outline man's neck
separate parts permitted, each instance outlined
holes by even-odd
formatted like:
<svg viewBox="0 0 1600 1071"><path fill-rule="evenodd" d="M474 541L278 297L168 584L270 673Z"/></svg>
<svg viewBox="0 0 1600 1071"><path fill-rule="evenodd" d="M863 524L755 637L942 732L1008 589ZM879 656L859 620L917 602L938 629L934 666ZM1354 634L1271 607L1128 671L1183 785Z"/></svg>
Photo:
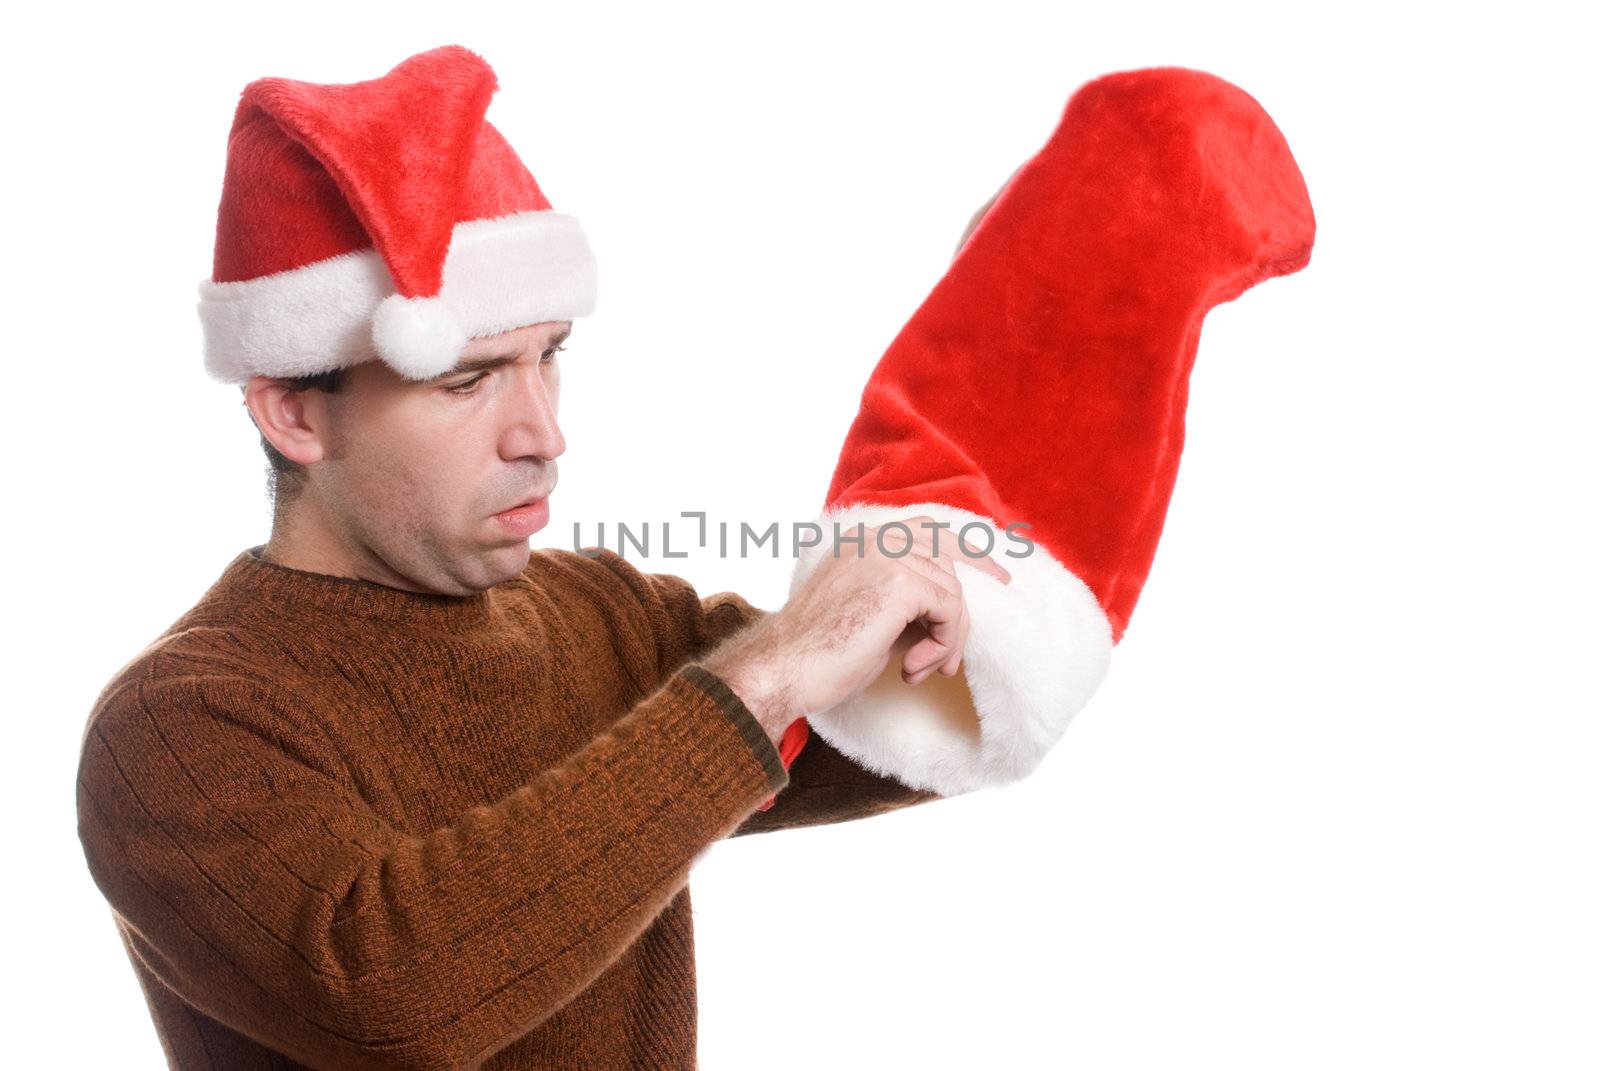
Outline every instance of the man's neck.
<svg viewBox="0 0 1600 1071"><path fill-rule="evenodd" d="M314 502L296 500L292 509L280 506L275 512L271 533L259 555L267 561L295 569L335 576L355 578L411 591L422 591L373 555L357 552L336 537L329 526L325 524Z"/></svg>

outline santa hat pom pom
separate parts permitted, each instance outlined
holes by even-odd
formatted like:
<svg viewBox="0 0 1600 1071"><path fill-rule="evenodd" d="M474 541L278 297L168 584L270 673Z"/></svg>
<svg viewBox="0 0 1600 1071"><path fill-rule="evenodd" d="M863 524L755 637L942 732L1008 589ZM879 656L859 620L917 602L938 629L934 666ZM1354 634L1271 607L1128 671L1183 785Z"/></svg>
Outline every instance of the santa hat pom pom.
<svg viewBox="0 0 1600 1071"><path fill-rule="evenodd" d="M399 374L409 379L421 380L446 372L456 364L467 342L467 335L439 297L408 298L400 294L391 294L377 307L372 320L372 337L379 356Z"/></svg>

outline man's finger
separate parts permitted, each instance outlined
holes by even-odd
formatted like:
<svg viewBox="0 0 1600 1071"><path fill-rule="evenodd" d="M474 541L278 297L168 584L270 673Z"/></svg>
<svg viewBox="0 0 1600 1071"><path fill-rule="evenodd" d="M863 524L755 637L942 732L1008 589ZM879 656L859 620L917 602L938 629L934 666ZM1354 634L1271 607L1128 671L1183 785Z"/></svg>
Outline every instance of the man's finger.
<svg viewBox="0 0 1600 1071"><path fill-rule="evenodd" d="M943 675L952 676L959 670L971 629L971 620L970 611L963 596L963 601L959 635L954 648L949 655L938 667L937 671Z"/></svg>
<svg viewBox="0 0 1600 1071"><path fill-rule="evenodd" d="M936 643L932 638L921 641L908 652L905 660L908 665L922 664L922 668L906 677L909 684L919 684L936 671L947 676L952 675L959 666L970 630L970 616L964 599L962 599L954 631L954 638L947 643Z"/></svg>
<svg viewBox="0 0 1600 1071"><path fill-rule="evenodd" d="M1004 584L1009 584L1012 578L1010 572L991 556L992 552L981 553L968 547L959 536L956 540L958 555L954 560L966 564L985 572L999 580Z"/></svg>
<svg viewBox="0 0 1600 1071"><path fill-rule="evenodd" d="M928 639L920 642L916 647L942 648L946 655L952 650L959 650L959 627L964 608L964 601L957 595L952 595L930 581L924 589L926 595L921 616L924 626L928 633Z"/></svg>

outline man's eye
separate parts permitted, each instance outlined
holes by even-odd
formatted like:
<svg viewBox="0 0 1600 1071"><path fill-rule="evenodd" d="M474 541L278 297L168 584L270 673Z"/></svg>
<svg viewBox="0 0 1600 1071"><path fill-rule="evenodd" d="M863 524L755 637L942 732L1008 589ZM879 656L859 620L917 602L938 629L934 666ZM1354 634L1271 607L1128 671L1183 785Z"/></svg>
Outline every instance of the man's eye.
<svg viewBox="0 0 1600 1071"><path fill-rule="evenodd" d="M472 393L472 390L488 373L481 373L469 380L451 387L447 388L450 392L460 394L467 394Z"/></svg>
<svg viewBox="0 0 1600 1071"><path fill-rule="evenodd" d="M546 361L554 360L554 353L565 351L566 347L563 345L558 345L546 351L541 360Z"/></svg>

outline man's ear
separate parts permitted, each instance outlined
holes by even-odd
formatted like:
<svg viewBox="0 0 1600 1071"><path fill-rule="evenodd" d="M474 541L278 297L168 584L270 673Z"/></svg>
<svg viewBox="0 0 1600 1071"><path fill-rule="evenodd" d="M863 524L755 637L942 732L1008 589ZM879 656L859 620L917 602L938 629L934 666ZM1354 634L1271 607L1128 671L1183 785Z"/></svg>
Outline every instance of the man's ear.
<svg viewBox="0 0 1600 1071"><path fill-rule="evenodd" d="M259 431L284 458L302 465L309 465L322 459L325 453L325 409L308 404L308 396L314 392L292 390L286 380L257 375L241 386L243 401Z"/></svg>

